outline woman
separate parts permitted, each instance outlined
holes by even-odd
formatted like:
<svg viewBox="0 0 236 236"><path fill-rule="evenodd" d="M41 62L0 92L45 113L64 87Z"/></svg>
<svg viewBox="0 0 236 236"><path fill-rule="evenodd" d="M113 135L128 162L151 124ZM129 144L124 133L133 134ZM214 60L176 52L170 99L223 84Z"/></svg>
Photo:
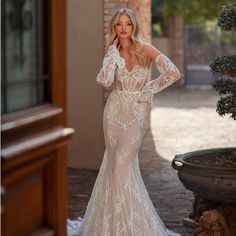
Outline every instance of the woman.
<svg viewBox="0 0 236 236"><path fill-rule="evenodd" d="M164 224L158 215L150 199L142 179L140 172L138 160L138 151L149 125L149 108L152 101L153 94L159 92L180 78L180 73L176 66L164 55L157 49L149 43L144 42L140 34L140 27L134 12L125 8L118 11L111 20L110 26L108 51L103 61L103 65L97 77L97 82L106 87L113 87L112 91L108 98L104 111L103 124L106 148L103 160L82 223L72 221L68 221L68 235L87 236L156 236L179 235L165 228ZM161 74L157 79L148 82L151 62L154 61Z"/></svg>

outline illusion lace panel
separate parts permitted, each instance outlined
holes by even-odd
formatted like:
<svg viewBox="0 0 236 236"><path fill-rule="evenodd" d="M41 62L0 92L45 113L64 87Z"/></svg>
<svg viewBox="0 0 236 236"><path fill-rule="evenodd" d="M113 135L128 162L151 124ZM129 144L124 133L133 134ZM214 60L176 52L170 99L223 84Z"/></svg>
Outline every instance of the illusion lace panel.
<svg viewBox="0 0 236 236"><path fill-rule="evenodd" d="M154 94L159 92L167 87L177 80L180 79L181 75L178 69L175 65L168 57L161 53L155 60L155 61L157 68L161 74L159 77L149 82L144 86L143 91L149 91Z"/></svg>
<svg viewBox="0 0 236 236"><path fill-rule="evenodd" d="M115 45L111 45L108 50L108 51L103 60L103 64L101 69L97 76L96 80L97 82L105 87L110 87L112 84L114 80L114 76L117 64L120 62L119 53Z"/></svg>

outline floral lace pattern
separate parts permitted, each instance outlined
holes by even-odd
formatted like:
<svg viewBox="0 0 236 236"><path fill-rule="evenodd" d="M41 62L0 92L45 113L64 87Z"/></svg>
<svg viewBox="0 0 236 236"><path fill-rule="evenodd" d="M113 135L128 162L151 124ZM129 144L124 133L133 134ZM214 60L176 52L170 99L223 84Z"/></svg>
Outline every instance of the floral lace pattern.
<svg viewBox="0 0 236 236"><path fill-rule="evenodd" d="M147 67L136 65L130 72L126 69L124 60L120 55L116 47L111 45L104 59L102 68L97 77L97 82L106 87L113 85L113 89L108 99L104 110L103 119L104 134L106 147L103 159L86 211L84 218L80 218L76 221L68 220L68 236L83 236L176 236L180 235L167 229L157 213L151 201L141 176L138 159L138 151L149 125L149 104L152 100L152 95L160 91L175 81L180 77L179 71L176 67L166 56L162 54L157 57L155 61L161 75L155 80L148 82L149 70Z"/></svg>
<svg viewBox="0 0 236 236"><path fill-rule="evenodd" d="M157 93L169 86L174 82L179 79L180 79L181 74L180 73L176 66L171 62L169 58L163 54L160 54L155 60L157 67L161 74L158 78L149 82L143 87L143 91L150 91L152 94Z"/></svg>

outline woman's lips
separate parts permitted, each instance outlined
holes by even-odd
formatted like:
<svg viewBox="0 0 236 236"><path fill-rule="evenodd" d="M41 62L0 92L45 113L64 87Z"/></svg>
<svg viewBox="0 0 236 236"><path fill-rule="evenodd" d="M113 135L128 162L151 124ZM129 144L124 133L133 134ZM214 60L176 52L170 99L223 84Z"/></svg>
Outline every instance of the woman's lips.
<svg viewBox="0 0 236 236"><path fill-rule="evenodd" d="M121 34L126 34L128 32L122 31Z"/></svg>

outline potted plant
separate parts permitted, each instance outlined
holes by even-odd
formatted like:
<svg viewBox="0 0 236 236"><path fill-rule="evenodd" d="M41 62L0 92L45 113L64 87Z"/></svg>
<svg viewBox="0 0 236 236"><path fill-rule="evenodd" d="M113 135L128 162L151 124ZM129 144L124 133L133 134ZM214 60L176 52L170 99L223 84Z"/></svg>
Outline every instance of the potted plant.
<svg viewBox="0 0 236 236"><path fill-rule="evenodd" d="M194 232L194 235L214 235L215 232L219 235L236 235L236 151L236 147L230 148L220 148L194 151L180 155L176 155L172 162L172 167L178 171L178 177L185 187L190 190L195 194L195 200L193 206L193 211L190 217L195 220L197 227ZM213 84L213 88L219 92L220 98L218 102L216 111L222 116L229 114L232 119L236 120L236 55L229 55L225 56L218 56L210 65L210 69L216 78ZM222 30L227 31L231 30L235 31L236 27L236 2L223 6L218 18L218 24Z"/></svg>

